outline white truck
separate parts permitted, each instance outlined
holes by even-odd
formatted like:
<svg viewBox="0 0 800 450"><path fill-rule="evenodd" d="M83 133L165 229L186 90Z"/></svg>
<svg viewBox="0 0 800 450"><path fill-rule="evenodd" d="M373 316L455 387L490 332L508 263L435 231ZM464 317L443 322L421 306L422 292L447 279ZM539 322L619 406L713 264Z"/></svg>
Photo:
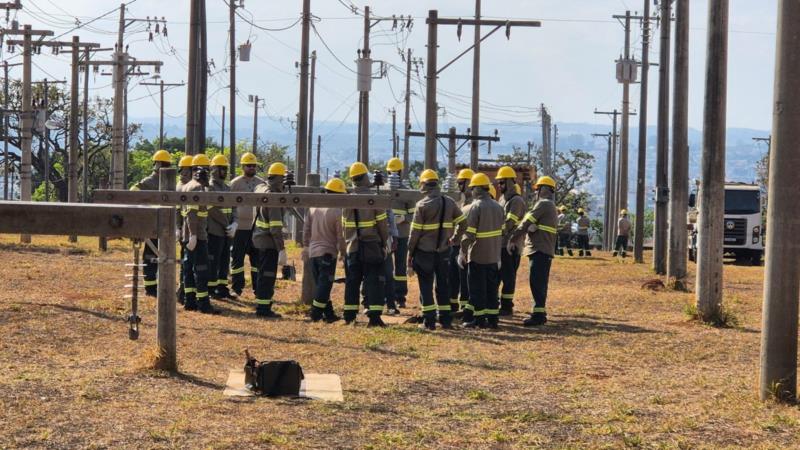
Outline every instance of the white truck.
<svg viewBox="0 0 800 450"><path fill-rule="evenodd" d="M760 187L754 184L738 183L726 183L725 188L724 243L724 254L735 257L738 262L748 262L752 265L760 265L764 252L764 230L762 216L763 202ZM690 195L689 227L691 231L690 246L690 260L695 261L698 237L696 224L698 211L701 205L697 205L697 196L695 192Z"/></svg>

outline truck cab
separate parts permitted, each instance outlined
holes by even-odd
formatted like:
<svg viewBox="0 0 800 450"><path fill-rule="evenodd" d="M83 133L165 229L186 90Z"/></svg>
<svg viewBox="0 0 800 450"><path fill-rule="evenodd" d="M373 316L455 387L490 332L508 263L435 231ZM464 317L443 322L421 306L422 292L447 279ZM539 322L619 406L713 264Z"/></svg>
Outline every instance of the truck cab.
<svg viewBox="0 0 800 450"><path fill-rule="evenodd" d="M726 183L725 188L724 220L723 224L724 234L723 250L725 255L734 256L738 262L748 262L753 265L760 265L764 252L762 211L763 203L760 187L754 184L738 183ZM693 193L690 197L690 206L689 219L692 232L690 255L690 259L695 260L697 239L696 224L698 212L702 205L696 205L697 196Z"/></svg>

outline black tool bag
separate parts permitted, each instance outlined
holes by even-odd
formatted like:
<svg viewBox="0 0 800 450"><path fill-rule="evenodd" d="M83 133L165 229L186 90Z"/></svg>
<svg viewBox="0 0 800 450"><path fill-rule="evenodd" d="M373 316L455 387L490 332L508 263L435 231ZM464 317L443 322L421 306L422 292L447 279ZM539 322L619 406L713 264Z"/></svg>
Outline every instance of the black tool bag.
<svg viewBox="0 0 800 450"><path fill-rule="evenodd" d="M428 274L432 274L435 270L436 265L440 257L439 248L440 247L443 235L443 226L446 207L446 202L443 195L439 221L439 226L435 251L431 252L415 249L413 257L413 262L417 271Z"/></svg>
<svg viewBox="0 0 800 450"><path fill-rule="evenodd" d="M252 390L262 395L271 397L284 395L293 396L299 396L301 382L304 378L303 372L300 364L296 361L258 361L250 356L248 351L245 350L246 362L244 367L245 377L245 385Z"/></svg>

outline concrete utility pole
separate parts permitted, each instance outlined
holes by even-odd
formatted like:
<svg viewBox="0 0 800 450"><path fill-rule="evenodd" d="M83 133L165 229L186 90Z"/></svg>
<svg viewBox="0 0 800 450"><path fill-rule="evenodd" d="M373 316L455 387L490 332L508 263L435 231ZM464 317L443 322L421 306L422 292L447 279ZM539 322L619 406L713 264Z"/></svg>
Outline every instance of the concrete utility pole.
<svg viewBox="0 0 800 450"><path fill-rule="evenodd" d="M8 112L4 111L2 118L3 128L4 150L3 149L4 159L4 168L3 173L4 183L3 198L5 201L9 200L9 195L8 191L9 187L9 181L8 179L10 170L9 153L8 142L9 144L9 129ZM4 89L3 87L4 97L3 106L4 110L9 110L9 65L7 60L3 60L4 78Z"/></svg>
<svg viewBox="0 0 800 450"><path fill-rule="evenodd" d="M315 90L316 68L316 62L317 56L316 51L312 51L311 56L311 71L310 80L309 109L308 136L308 157L307 155L308 168L307 172L311 174L311 164L314 144L313 139L314 114L315 106Z"/></svg>
<svg viewBox="0 0 800 450"><path fill-rule="evenodd" d="M224 152L225 136L226 110L226 106L222 104L221 125L221 131L220 148L222 152ZM230 160L229 163L230 165Z"/></svg>
<svg viewBox="0 0 800 450"><path fill-rule="evenodd" d="M653 250L653 267L656 273L660 275L666 274L667 225L669 191L668 182L669 137L670 51L671 17L671 4L673 0L661 0L660 24L661 28L660 41L659 84L658 121L656 164L656 203Z"/></svg>
<svg viewBox="0 0 800 450"><path fill-rule="evenodd" d="M316 172L318 174L320 174L320 164L321 144L321 135L317 135L317 144L316 165L317 169Z"/></svg>
<svg viewBox="0 0 800 450"><path fill-rule="evenodd" d="M618 136L611 134L613 133L600 134L594 133L592 137L602 137L606 139L607 143L606 174L606 178L604 198L603 233L603 240L602 245L603 250L608 251L611 247L608 237L608 231L610 228L609 222L614 219L611 210L611 195L612 185L608 182L611 178L612 168L612 143Z"/></svg>
<svg viewBox="0 0 800 450"><path fill-rule="evenodd" d="M230 62L229 69L229 84L230 82L229 94L230 130L229 128L230 154L231 158L230 165L231 168L230 173L231 180L236 177L236 166L238 162L236 156L236 147L237 143L236 132L236 102L237 98L236 83L236 14L237 2L234 0L228 0L229 8L229 58Z"/></svg>
<svg viewBox="0 0 800 450"><path fill-rule="evenodd" d="M726 140L727 73L728 51L728 0L713 0L709 2L704 119L703 126L703 150L700 185L699 234L698 242L696 296L698 313L703 320L714 321L719 319L721 310L723 285L724 196ZM777 120L781 119L783 105L778 102L775 116ZM781 240L780 244L792 249L791 245ZM778 211L773 204L770 213ZM776 127L777 133L783 131ZM773 244L775 236L771 236ZM795 300L798 292L794 292ZM784 315L790 311L783 311Z"/></svg>
<svg viewBox="0 0 800 450"><path fill-rule="evenodd" d="M258 95L254 95L256 96L251 96L251 100L254 106L253 125L252 150L255 155L258 147L258 110L261 100Z"/></svg>
<svg viewBox="0 0 800 450"><path fill-rule="evenodd" d="M481 27L480 23L481 15L481 0L475 0L475 16L474 35L473 68L473 86L471 120L471 134L475 136L480 136L480 84L481 40L480 31ZM471 140L470 167L473 171L478 171L479 157L479 141L475 139Z"/></svg>
<svg viewBox="0 0 800 450"><path fill-rule="evenodd" d="M68 128L69 136L68 167L68 202L73 203L78 203L78 152L80 143L79 138L79 87L80 58L82 49L90 49L99 47L99 44L93 43L81 43L79 36L73 36L71 44L71 72L70 95L70 111ZM86 153L86 147L83 152Z"/></svg>
<svg viewBox="0 0 800 450"><path fill-rule="evenodd" d="M360 109L361 113L360 126L360 141L361 143L359 160L365 164L369 165L369 88L360 91ZM363 47L361 51L361 57L368 61L369 72L366 75L371 77L371 60L370 37L371 22L369 6L365 6L363 15L364 17L364 24Z"/></svg>
<svg viewBox="0 0 800 450"><path fill-rule="evenodd" d="M448 173L452 174L456 172L456 155L457 151L456 142L456 128L452 126L449 130L448 139Z"/></svg>
<svg viewBox="0 0 800 450"><path fill-rule="evenodd" d="M412 64L418 67L418 65L423 63L423 60L419 58L416 59L412 58L412 50L407 48L406 63L406 80L405 103L404 134L403 157L404 171L403 169L402 178L408 181L409 167L410 136L409 133L411 130L411 76Z"/></svg>
<svg viewBox="0 0 800 450"><path fill-rule="evenodd" d="M426 21L428 28L427 51L428 55L427 60L426 118L425 147L425 168L437 169L438 165L436 154L436 140L438 124L438 107L436 89L438 75L448 67L467 53L475 48L474 44L439 69L437 60L438 48L438 25L454 25L458 27L473 25L485 25L494 26L493 30L478 40L478 44L505 26L507 37L510 37L510 31L513 26L526 27L540 27L542 22L536 21L497 20L449 18L438 18L438 10L430 10ZM473 136L471 140L475 141L477 137Z"/></svg>
<svg viewBox="0 0 800 450"><path fill-rule="evenodd" d="M797 396L798 308L798 293L800 289L800 273L797 269L800 262L800 247L795 238L800 232L799 224L788 211L796 211L800 194L795 178L800 168L800 155L796 152L800 142L800 129L796 126L800 120L800 105L795 99L800 86L800 60L796 57L800 49L800 36L796 31L796 26L800 19L800 5L795 1L780 0L778 4L778 19L773 122L774 151L770 151L769 202L767 222L770 228L767 238L761 349L760 396L763 401L773 398L782 401L794 401Z"/></svg>
<svg viewBox="0 0 800 450"><path fill-rule="evenodd" d="M306 173L308 172L307 161L309 133L309 49L311 14L310 0L303 0L301 43L300 66L300 83L299 104L297 126L296 172L297 182L300 185L305 185L306 181ZM296 222L295 236L300 236L302 229Z"/></svg>
<svg viewBox="0 0 800 450"><path fill-rule="evenodd" d="M393 107L391 111L392 115L392 157L398 157L397 138L397 132L396 111Z"/></svg>
<svg viewBox="0 0 800 450"><path fill-rule="evenodd" d="M160 109L159 136L159 141L158 148L163 150L164 132L164 96L166 87L180 87L185 85L185 83L166 83L161 79L158 83L148 82L143 82L138 84L145 86L155 86L159 87L160 99L159 107ZM223 131L224 129L224 111L223 113Z"/></svg>
<svg viewBox="0 0 800 450"><path fill-rule="evenodd" d="M644 262L643 253L645 210L645 190L647 142L648 91L649 79L649 67L650 15L650 4L652 0L644 0L644 9L642 23L643 28L642 37L642 55L639 116L639 136L636 191L636 215L634 235L634 261L640 264Z"/></svg>
<svg viewBox="0 0 800 450"><path fill-rule="evenodd" d="M685 279L687 275L688 244L687 223L689 188L688 103L689 87L689 0L676 0L676 13L674 87L672 169L670 182L669 223L669 241L667 259L667 275L671 285L677 290L686 290Z"/></svg>
<svg viewBox="0 0 800 450"><path fill-rule="evenodd" d="M188 58L187 89L186 127L185 154L190 155L197 154L199 146L196 142L197 129L198 125L197 110L197 106L199 99L198 72L200 71L198 34L200 25L200 0L191 0L190 7L189 44ZM232 4L234 0L228 0Z"/></svg>
<svg viewBox="0 0 800 450"><path fill-rule="evenodd" d="M610 250L612 241L616 235L616 226L617 224L616 217L619 210L619 203L618 192L619 194L618 181L617 148L618 142L618 118L621 114L620 110L615 109L612 111L599 111L595 110L595 114L602 115L606 115L612 117L612 134L609 164L610 177L607 181L609 195L607 224L604 230L604 241Z"/></svg>
<svg viewBox="0 0 800 450"><path fill-rule="evenodd" d="M622 82L623 88L622 111L621 136L619 156L619 179L617 196L619 209L628 209L628 171L629 137L630 93L631 73L623 74ZM630 11L626 11L624 16L613 16L616 18L624 18L624 54L623 65L630 64L630 43L631 21L632 17Z"/></svg>
<svg viewBox="0 0 800 450"><path fill-rule="evenodd" d="M542 166L541 168L544 175L552 175L552 171L551 162L552 160L550 143L551 123L551 118L544 104L541 104L540 110L541 120L542 145L541 160Z"/></svg>

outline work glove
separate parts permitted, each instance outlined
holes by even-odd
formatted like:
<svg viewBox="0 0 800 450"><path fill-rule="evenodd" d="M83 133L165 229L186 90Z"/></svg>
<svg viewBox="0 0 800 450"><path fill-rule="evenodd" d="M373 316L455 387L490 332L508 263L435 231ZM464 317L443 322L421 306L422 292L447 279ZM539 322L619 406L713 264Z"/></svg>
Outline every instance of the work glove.
<svg viewBox="0 0 800 450"><path fill-rule="evenodd" d="M518 247L513 241L509 241L506 247L506 249L509 254L513 254L517 251Z"/></svg>
<svg viewBox="0 0 800 450"><path fill-rule="evenodd" d="M227 227L226 228L226 233L229 238L233 238L238 228L238 224L237 222L233 222Z"/></svg>
<svg viewBox="0 0 800 450"><path fill-rule="evenodd" d="M189 251L193 251L196 247L197 243L198 240L196 235L191 235L186 245L186 247Z"/></svg>
<svg viewBox="0 0 800 450"><path fill-rule="evenodd" d="M466 269L465 268L467 264L466 258L463 253L459 253L457 260L457 262L458 266L462 269Z"/></svg>
<svg viewBox="0 0 800 450"><path fill-rule="evenodd" d="M287 264L287 256L285 248L284 250L279 251L277 264L279 267Z"/></svg>
<svg viewBox="0 0 800 450"><path fill-rule="evenodd" d="M528 228L528 233L535 233L537 230L538 232L538 226L535 224L531 224Z"/></svg>

